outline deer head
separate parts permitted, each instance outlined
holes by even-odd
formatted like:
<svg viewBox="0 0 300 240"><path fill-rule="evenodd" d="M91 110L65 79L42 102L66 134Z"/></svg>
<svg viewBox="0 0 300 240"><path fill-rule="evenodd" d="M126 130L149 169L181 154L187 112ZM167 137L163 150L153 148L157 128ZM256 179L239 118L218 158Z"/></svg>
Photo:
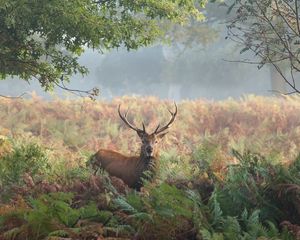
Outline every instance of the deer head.
<svg viewBox="0 0 300 240"><path fill-rule="evenodd" d="M143 129L138 128L129 122L127 119L128 109L127 111L123 116L120 111L120 106L119 104L118 112L120 117L125 124L130 128L137 132L138 135L142 142L141 151L141 157L151 158L155 158L158 154L158 147L159 143L161 140L168 132L166 132L170 126L174 121L177 114L177 107L176 103L174 103L175 107L175 111L173 112L172 112L168 109L171 115L171 118L167 124L162 127L161 128L159 123L155 130L155 131L151 133L152 134L147 133L144 123L142 123L142 125Z"/></svg>

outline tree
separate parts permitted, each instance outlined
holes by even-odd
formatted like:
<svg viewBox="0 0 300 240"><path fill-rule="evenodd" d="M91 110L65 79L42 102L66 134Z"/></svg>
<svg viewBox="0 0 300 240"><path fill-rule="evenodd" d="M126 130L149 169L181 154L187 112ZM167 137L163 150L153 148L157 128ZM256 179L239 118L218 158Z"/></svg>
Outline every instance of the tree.
<svg viewBox="0 0 300 240"><path fill-rule="evenodd" d="M252 51L254 55L259 57L259 62L244 60L248 63L258 63L259 69L268 63L273 67L292 90L288 93L300 93L299 85L297 86L297 77L300 71L300 40L299 7L299 0L235 0L229 8L229 11L234 11L235 15L228 23L228 37L234 41L239 42L243 46L241 53Z"/></svg>
<svg viewBox="0 0 300 240"><path fill-rule="evenodd" d="M236 85L240 83L240 79L247 77L239 75L238 70L244 69L245 72L248 66L241 64L236 64L234 68L230 68L230 63L224 62L219 58L225 58L234 57L238 54L233 42L228 41L224 43L225 23L227 17L226 10L220 2L206 4L205 9L198 9L205 14L205 21L198 22L192 21L183 26L175 24L160 22L160 26L166 29L166 33L168 36L169 44L158 44L150 48L145 48L129 53L123 50L107 54L105 59L100 63L97 69L98 82L103 86L103 94L111 97L115 95L121 95L125 92L143 95L154 94L164 98L171 98L176 100L183 98L193 98L201 96L220 98L228 96L229 92L236 95L241 88ZM229 90L231 85L234 85L234 89ZM220 69L225 72L219 73ZM226 91L222 90L226 86Z"/></svg>
<svg viewBox="0 0 300 240"><path fill-rule="evenodd" d="M50 1L44 0L0 0L0 78L4 79L8 76L17 76L27 81L33 78L37 79L46 91L51 90L56 86L70 90L64 85L72 74L79 73L85 75L89 70L78 63L78 57L87 47L103 51L125 46L128 50L151 44L157 39L164 37L158 22L161 18L182 24L193 18L200 19L204 17L197 9L195 0L166 0L162 1L144 0L133 1L123 0L116 1L110 0L54 0ZM93 89L89 94L96 95L98 90ZM204 4L206 0L198 0L198 4Z"/></svg>
<svg viewBox="0 0 300 240"><path fill-rule="evenodd" d="M220 27L222 22L226 16L226 11L220 6L223 1L221 0L212 0L201 10L205 15L205 22L191 21L184 27L174 24L169 28L167 32L171 40L171 46L163 46L164 66L161 78L169 85L168 94L168 98L180 99L183 97L190 97L191 91L195 89L193 82L199 82L199 79L195 75L200 66L194 66L201 62L201 57L200 50L203 54L208 47L208 46L218 41L219 36L222 31ZM184 78L184 84L181 82ZM188 70L189 71L183 71L183 69ZM201 80L201 86L203 83Z"/></svg>

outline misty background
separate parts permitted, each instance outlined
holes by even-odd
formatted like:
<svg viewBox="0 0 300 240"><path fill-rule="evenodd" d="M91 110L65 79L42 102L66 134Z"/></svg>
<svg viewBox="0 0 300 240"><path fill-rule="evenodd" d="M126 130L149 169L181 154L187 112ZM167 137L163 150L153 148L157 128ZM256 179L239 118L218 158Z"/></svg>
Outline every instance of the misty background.
<svg viewBox="0 0 300 240"><path fill-rule="evenodd" d="M89 69L89 75L82 77L81 75L71 76L71 82L67 86L73 89L87 90L97 86L100 90L100 99L111 99L117 96L127 95L146 96L157 96L163 99L167 98L175 100L203 98L221 100L229 97L238 98L246 94L271 95L274 88L274 72L268 66L258 70L257 65L229 61L241 60L240 49L242 48L230 40L226 40L226 10L209 4L206 11L207 18L205 22L192 24L190 28L183 29L175 28L169 31L168 35L171 39L169 44L158 44L129 52L122 48L103 53L89 49L80 57L80 63ZM0 81L0 93L4 95L17 96L25 92L35 91L38 95L48 99L54 96L71 97L71 94L60 89L55 89L54 93L45 93L37 81L32 80L28 84L26 81L15 78Z"/></svg>

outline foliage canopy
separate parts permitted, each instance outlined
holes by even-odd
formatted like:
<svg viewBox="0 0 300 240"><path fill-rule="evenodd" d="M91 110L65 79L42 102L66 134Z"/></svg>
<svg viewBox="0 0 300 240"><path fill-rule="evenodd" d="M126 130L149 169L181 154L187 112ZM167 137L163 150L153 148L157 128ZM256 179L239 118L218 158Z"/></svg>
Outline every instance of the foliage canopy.
<svg viewBox="0 0 300 240"><path fill-rule="evenodd" d="M299 4L299 0L237 0L230 5L229 10L234 12L234 17L228 22L228 37L244 46L240 53L250 51L260 58L257 63L259 69L266 64L274 65L273 66L292 90L291 92L299 93L299 82L297 86L297 75L300 71L299 45L300 43ZM250 62L248 59L244 61Z"/></svg>
<svg viewBox="0 0 300 240"><path fill-rule="evenodd" d="M203 7L207 0L166 0L162 1L144 0L133 1L123 0L116 1L106 0L69 0L40 1L30 0L0 0L0 79L9 76L17 76L28 81L32 78L37 78L44 90L50 90L56 85L64 87L64 81L68 81L70 75L77 73L86 74L88 69L78 63L78 58L85 48L93 48L102 51L125 46L128 50L148 45L163 35L158 23L160 19L165 19L182 24L192 18L200 19L204 17L196 7L197 3Z"/></svg>

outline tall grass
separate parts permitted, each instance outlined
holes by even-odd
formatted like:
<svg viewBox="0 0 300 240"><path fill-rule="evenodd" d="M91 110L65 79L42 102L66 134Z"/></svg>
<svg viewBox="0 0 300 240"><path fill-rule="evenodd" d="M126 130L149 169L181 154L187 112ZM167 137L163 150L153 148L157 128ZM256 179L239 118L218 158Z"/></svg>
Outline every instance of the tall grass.
<svg viewBox="0 0 300 240"><path fill-rule="evenodd" d="M300 97L269 98L248 96L239 101L233 100L214 102L202 100L178 102L178 116L162 146L159 173L154 182L146 182L141 192L132 191L117 178L108 178L105 173L93 177L85 164L91 153L102 147L119 150L125 153L138 154L139 140L133 131L129 130L119 119L116 108L121 102L123 111L130 107L129 119L138 125L144 120L149 129L154 129L158 122L165 122L170 117L166 107L172 107L172 103L154 98L130 98L126 97L107 102L102 101L94 102L84 99L73 101L57 99L49 102L36 98L24 100L0 99L0 239L10 240L33 239L146 239L203 239L207 240L258 239L296 239L300 231L300 158L298 154L300 143Z"/></svg>
<svg viewBox="0 0 300 240"><path fill-rule="evenodd" d="M151 132L159 122L165 123L170 118L167 108L172 108L174 103L152 97L144 98L124 97L115 99L110 102L100 101L93 102L87 99L73 100L65 100L55 99L51 101L45 101L33 96L33 99L0 99L0 134L17 138L24 135L28 137L33 136L37 138L46 146L70 158L80 157L80 151L93 152L100 148L110 148L134 154L139 152L139 140L135 133L126 127L121 121L117 113L117 108L120 103L123 111L130 109L129 119L139 125L144 121ZM298 146L300 146L300 98L296 96L278 98L247 96L240 100L228 100L217 102L203 100L185 101L178 103L178 116L162 146L162 150L174 149L182 155L187 155L194 151L196 147L205 144L217 145L219 154L215 157L217 161L232 161L233 159L230 153L231 147L243 151L247 149L267 155L272 155L285 162L296 157L298 153Z"/></svg>

